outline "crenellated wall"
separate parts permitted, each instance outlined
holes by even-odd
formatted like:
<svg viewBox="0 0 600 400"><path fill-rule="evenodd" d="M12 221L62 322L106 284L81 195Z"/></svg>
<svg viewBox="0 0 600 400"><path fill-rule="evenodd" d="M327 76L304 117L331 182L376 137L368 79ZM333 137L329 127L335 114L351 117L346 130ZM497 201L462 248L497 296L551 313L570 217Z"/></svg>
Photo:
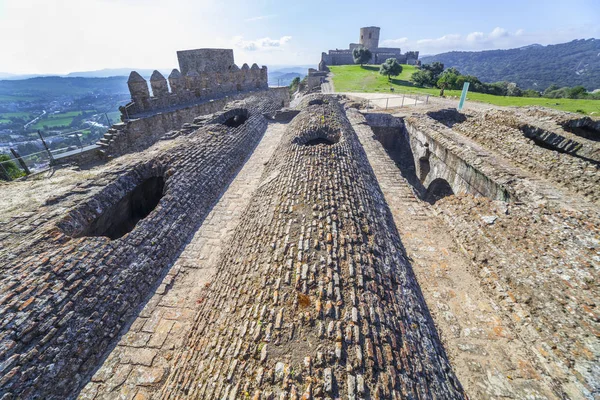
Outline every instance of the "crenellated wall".
<svg viewBox="0 0 600 400"><path fill-rule="evenodd" d="M147 148L156 142L167 132L180 129L185 124L192 123L196 117L219 112L230 102L243 100L254 96L269 102L276 109L289 106L290 98L288 87L282 87L265 90L227 95L215 100L206 100L172 109L139 118L129 119L122 123L116 124L111 127L101 142L106 155L113 157L136 151L140 151Z"/></svg>
<svg viewBox="0 0 600 400"><path fill-rule="evenodd" d="M178 52L179 69L173 69L167 80L160 72L155 70L150 79L150 89L147 82L137 71L132 71L128 80L128 85L132 101L125 106L120 108L123 120L127 120L134 116L155 111L175 108L200 102L204 100L215 99L232 94L257 90L268 89L267 67L254 64L250 67L245 63L240 69L233 61L233 51L229 49L198 49Z"/></svg>

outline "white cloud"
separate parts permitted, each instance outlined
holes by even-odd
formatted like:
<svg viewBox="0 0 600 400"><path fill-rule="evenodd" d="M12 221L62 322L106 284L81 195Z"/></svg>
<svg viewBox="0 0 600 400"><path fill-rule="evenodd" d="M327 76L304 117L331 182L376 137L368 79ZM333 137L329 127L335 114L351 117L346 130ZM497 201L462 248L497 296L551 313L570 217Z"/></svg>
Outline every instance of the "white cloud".
<svg viewBox="0 0 600 400"><path fill-rule="evenodd" d="M403 45L403 44L408 42L409 39L407 37L404 37L396 39L391 39L382 41L381 46L384 47L390 47Z"/></svg>
<svg viewBox="0 0 600 400"><path fill-rule="evenodd" d="M258 16L247 18L243 21L250 22L258 21L274 18L278 15L271 14L273 15L266 15Z"/></svg>
<svg viewBox="0 0 600 400"><path fill-rule="evenodd" d="M493 39L496 38L504 37L509 35L509 34L505 29L498 27L497 27L490 33L489 37Z"/></svg>
<svg viewBox="0 0 600 400"><path fill-rule="evenodd" d="M210 47L230 47L230 38L236 33L232 27L241 25L245 17L252 16L253 5L241 0L231 0L226 8L219 0L170 0L168 6L161 0L69 0L51 1L43 0L0 0L0 71L24 74L33 73L57 74L106 68L150 68L165 69L177 67L176 50ZM224 25L225 19L232 22ZM120 29L110 29L116 25Z"/></svg>
<svg viewBox="0 0 600 400"><path fill-rule="evenodd" d="M293 38L290 36L283 36L278 39L272 39L268 37L258 39L254 40L246 40L241 36L237 36L232 39L232 44L237 48L247 51L265 51L280 50Z"/></svg>
<svg viewBox="0 0 600 400"><path fill-rule="evenodd" d="M470 42L476 42L484 39L485 38L485 34L482 32L471 32L473 33L469 33L466 37L466 40Z"/></svg>
<svg viewBox="0 0 600 400"><path fill-rule="evenodd" d="M536 43L544 45L568 42L576 38L589 38L600 34L600 28L581 27L574 29L560 29L543 32L526 32L523 28L512 32L500 27L495 27L491 32L487 33L476 31L466 34L449 34L436 38L430 38L412 39L403 37L399 39L388 39L382 41L382 45L390 47L395 45L402 48L403 52L409 50L417 50L422 55L431 55L451 51L472 51L516 48Z"/></svg>

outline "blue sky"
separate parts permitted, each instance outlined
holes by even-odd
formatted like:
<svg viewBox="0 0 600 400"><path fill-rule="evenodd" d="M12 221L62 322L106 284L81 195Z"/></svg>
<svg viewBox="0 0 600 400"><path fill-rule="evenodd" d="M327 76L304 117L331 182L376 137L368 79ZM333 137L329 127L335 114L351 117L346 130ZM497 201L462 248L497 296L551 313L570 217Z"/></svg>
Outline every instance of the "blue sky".
<svg viewBox="0 0 600 400"><path fill-rule="evenodd" d="M0 71L18 73L64 73L74 71L124 67L149 68L176 68L175 50L206 47L221 47L234 48L237 63L252 62L269 65L318 64L321 52L333 48L346 48L348 43L357 41L360 26L380 25L382 45L400 47L404 50L418 50L424 55L453 50L477 50L518 47L532 43L549 44L561 43L578 38L600 38L600 0L538 1L521 0L483 1L465 0L449 1L304 1L295 3L265 0L168 0L0 0Z"/></svg>

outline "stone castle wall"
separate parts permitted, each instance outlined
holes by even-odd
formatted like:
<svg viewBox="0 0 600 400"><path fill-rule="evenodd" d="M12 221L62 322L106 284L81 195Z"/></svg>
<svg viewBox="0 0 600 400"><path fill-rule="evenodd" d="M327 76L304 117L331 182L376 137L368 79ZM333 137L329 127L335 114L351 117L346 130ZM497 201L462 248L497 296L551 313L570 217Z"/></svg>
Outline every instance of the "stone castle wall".
<svg viewBox="0 0 600 400"><path fill-rule="evenodd" d="M256 64L249 66L245 63L240 69L234 62L232 49L198 49L177 52L180 70L173 69L167 80L159 71L155 70L150 79L151 92L145 79L135 71L131 72L128 81L128 85L132 101L121 109L123 121L137 115L170 109L211 99L216 99L229 94L258 90L268 88L268 75L266 65L261 68Z"/></svg>
<svg viewBox="0 0 600 400"><path fill-rule="evenodd" d="M51 220L38 227L21 242L10 249L10 255L3 263L3 296L0 300L0 398L24 398L62 399L72 397L103 359L105 352L115 344L121 330L153 291L166 272L261 138L268 125L263 113L277 110L280 105L257 97L233 104L233 108L244 109L249 117L244 124L236 128L211 123L166 143L157 144L151 151L121 158L100 177L89 183L91 195L76 201L57 199L65 209L62 220ZM144 181L157 178L164 180L164 191L158 205L127 234L113 240L103 236L90 236L90 227L100 219L110 218L114 207Z"/></svg>
<svg viewBox="0 0 600 400"><path fill-rule="evenodd" d="M200 103L181 107L174 110L160 112L141 118L128 120L122 123L114 125L109 132L111 138L105 151L107 155L116 156L145 149L152 145L168 132L179 129L185 124L192 123L196 117L214 113L220 111L230 102L258 95L262 99L272 102L273 106L282 107L289 107L290 99L289 89L285 87L234 94L214 100L206 100Z"/></svg>

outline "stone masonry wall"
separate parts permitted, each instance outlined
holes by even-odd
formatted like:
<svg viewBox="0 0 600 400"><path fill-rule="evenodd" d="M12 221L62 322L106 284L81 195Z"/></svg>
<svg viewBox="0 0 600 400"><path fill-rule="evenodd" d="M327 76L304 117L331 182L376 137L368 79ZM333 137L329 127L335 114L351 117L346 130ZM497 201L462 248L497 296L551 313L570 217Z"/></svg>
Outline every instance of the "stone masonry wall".
<svg viewBox="0 0 600 400"><path fill-rule="evenodd" d="M525 170L527 170L533 174L542 176L575 194L585 197L588 201L598 204L600 200L600 174L598 174L598 163L575 157L569 154L564 154L544 148L525 136L524 132L515 127L519 123L510 121L502 111L493 110L482 113L477 113L468 118L463 122L453 125L452 129L459 133L475 140L483 145L492 149Z"/></svg>
<svg viewBox="0 0 600 400"><path fill-rule="evenodd" d="M114 125L109 132L110 137L105 153L110 156L116 156L145 149L153 144L169 131L180 129L185 124L192 123L196 117L221 111L229 102L243 99L252 96L259 96L279 108L289 106L290 98L288 87L272 88L265 91L252 92L229 96L214 100L208 100L198 104L169 111L165 111L141 118L129 120L123 123Z"/></svg>
<svg viewBox="0 0 600 400"><path fill-rule="evenodd" d="M260 139L268 124L262 112L273 111L280 106L254 97L234 106L248 110L250 118L238 128L210 124L190 134L159 144L127 162L115 162L114 167L90 184L98 188L95 194L76 204L64 204L64 218L42 224L13 248L3 249L5 256L0 285L0 398L62 399L74 394L103 358L106 352L117 340L120 330L132 317L162 277ZM163 196L154 210L123 237L113 240L106 237L80 237L90 224L146 179L153 177L163 177L166 182Z"/></svg>
<svg viewBox="0 0 600 400"><path fill-rule="evenodd" d="M265 172L260 186L243 216L212 280L198 301L200 307L184 351L175 358L161 397L167 399L196 398L208 399L239 398L266 399L333 398L364 399L429 398L464 398L463 392L451 369L387 208L362 148L341 107L333 97L321 97L324 103L308 106L292 120Z"/></svg>
<svg viewBox="0 0 600 400"><path fill-rule="evenodd" d="M189 72L193 71L200 73L203 71L207 71L218 72L226 70L234 64L234 55L232 49L215 49L209 48L207 49L200 49L177 51L177 56L181 74L185 76Z"/></svg>

